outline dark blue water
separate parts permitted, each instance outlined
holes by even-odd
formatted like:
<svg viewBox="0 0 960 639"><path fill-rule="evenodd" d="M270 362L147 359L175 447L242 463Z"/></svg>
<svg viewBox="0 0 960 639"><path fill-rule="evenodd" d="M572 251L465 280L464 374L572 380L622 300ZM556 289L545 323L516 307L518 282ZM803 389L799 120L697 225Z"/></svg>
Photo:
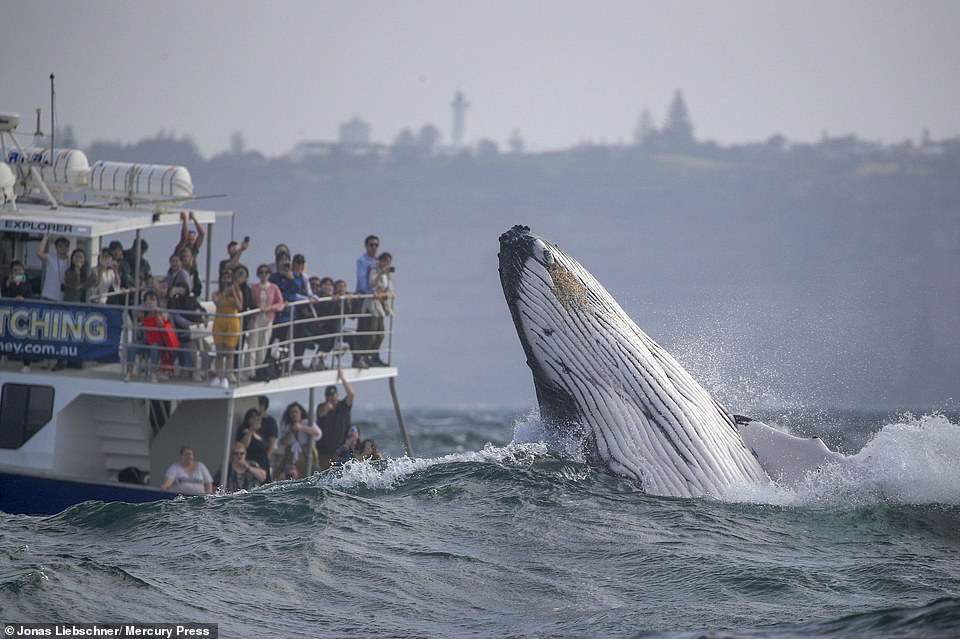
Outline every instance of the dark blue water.
<svg viewBox="0 0 960 639"><path fill-rule="evenodd" d="M45 519L0 514L0 620L7 622L215 622L223 637L831 637L960 637L960 425L956 415L804 411L762 416L799 434L816 434L855 458L845 472L824 474L792 489L745 489L722 500L665 498L642 494L633 483L545 453L536 418L502 409L408 411L417 459L404 459L389 411L358 413L365 436L375 436L390 458L380 464L357 464L307 480L278 484L249 493L175 500L145 505L86 503Z"/></svg>

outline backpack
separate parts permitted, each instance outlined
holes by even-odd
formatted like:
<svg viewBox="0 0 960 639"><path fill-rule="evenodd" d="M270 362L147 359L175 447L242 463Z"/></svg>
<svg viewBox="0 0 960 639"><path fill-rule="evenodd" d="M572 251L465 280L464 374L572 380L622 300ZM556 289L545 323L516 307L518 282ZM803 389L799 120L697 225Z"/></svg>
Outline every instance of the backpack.
<svg viewBox="0 0 960 639"><path fill-rule="evenodd" d="M257 369L251 379L254 381L270 381L279 377L279 371L272 354L268 353L262 366Z"/></svg>

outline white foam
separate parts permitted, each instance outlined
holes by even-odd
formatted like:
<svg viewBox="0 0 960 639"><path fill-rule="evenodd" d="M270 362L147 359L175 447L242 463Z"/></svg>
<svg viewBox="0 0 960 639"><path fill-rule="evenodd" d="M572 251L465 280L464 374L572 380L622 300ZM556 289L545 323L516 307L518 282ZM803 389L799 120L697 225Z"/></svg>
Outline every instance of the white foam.
<svg viewBox="0 0 960 639"><path fill-rule="evenodd" d="M343 490L351 489L360 486L373 489L393 489L409 477L435 466L460 463L487 463L516 465L527 459L547 454L546 445L535 443L512 443L501 448L488 443L482 450L473 452L459 452L436 458L392 458L382 462L352 460L344 464L337 472L321 474L316 478L317 485Z"/></svg>
<svg viewBox="0 0 960 639"><path fill-rule="evenodd" d="M787 488L773 485L736 487L725 493L724 499L730 501L808 507L853 508L885 503L904 505L939 504L960 506L960 426L952 423L943 415L934 414L917 417L908 415L898 422L884 426L857 454L847 458L845 463L828 466L793 487Z"/></svg>

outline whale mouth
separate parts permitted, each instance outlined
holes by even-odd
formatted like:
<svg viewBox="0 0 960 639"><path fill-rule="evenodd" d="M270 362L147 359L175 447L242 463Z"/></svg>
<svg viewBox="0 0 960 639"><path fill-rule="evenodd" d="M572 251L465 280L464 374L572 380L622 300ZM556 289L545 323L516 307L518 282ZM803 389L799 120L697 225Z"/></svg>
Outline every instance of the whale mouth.
<svg viewBox="0 0 960 639"><path fill-rule="evenodd" d="M559 277L567 273L559 264L556 258L557 249L531 233L529 226L517 225L500 235L499 270L503 292L529 367L532 373L542 421L547 428L559 434L573 434L577 437L583 437L576 401L565 387L551 380L547 367L566 367L561 361L545 360L530 340L553 335L554 329L534 318L540 313L535 309L549 298L555 303L563 303L563 297L557 297ZM533 289L547 294L541 301L526 299ZM587 451L595 450L595 444L586 443ZM529 331L523 327L534 327Z"/></svg>
<svg viewBox="0 0 960 639"><path fill-rule="evenodd" d="M530 233L530 227L521 225L516 225L499 236L500 250L498 254L499 262L499 272L503 291L509 309L520 334L521 341L529 358L531 354L529 346L523 334L519 331L520 321L518 303L518 293L523 277L525 264L532 254L532 248L535 238Z"/></svg>
<svg viewBox="0 0 960 639"><path fill-rule="evenodd" d="M523 272L524 265L532 254L532 249L535 239L530 233L530 228L522 225L516 225L499 237L500 249L498 255L500 267L500 275L504 291L510 302L515 293Z"/></svg>

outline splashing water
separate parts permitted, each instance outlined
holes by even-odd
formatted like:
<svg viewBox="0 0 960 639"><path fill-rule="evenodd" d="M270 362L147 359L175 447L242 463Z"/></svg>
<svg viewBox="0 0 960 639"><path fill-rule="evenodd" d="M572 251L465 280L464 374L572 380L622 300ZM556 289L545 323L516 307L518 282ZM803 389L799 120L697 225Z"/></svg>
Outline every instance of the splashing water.
<svg viewBox="0 0 960 639"><path fill-rule="evenodd" d="M854 508L882 503L905 505L937 504L946 505L960 505L960 469L955 462L960 456L960 427L938 413L919 417L907 415L898 423L888 424L876 433L859 452L846 458L844 463L832 464L808 475L804 481L789 487L775 485L735 487L725 495L725 500L791 506L833 508Z"/></svg>
<svg viewBox="0 0 960 639"><path fill-rule="evenodd" d="M772 483L731 486L720 498L725 502L833 510L845 510L881 504L908 505L960 505L960 444L960 426L940 413L919 416L907 414L883 426L873 434L859 452L846 456L844 462L827 466L788 486ZM558 438L555 432L545 427L535 409L513 422L513 441L500 447L489 443L480 450L460 452L429 458L398 457L379 461L350 461L335 471L319 474L307 481L316 486L346 491L360 489L392 491L416 475L428 474L442 467L455 467L459 464L488 464L506 467L525 467L550 457L583 464L582 442L568 436ZM799 428L777 427L785 431L798 430L810 432L802 423ZM282 482L261 490L284 490Z"/></svg>

